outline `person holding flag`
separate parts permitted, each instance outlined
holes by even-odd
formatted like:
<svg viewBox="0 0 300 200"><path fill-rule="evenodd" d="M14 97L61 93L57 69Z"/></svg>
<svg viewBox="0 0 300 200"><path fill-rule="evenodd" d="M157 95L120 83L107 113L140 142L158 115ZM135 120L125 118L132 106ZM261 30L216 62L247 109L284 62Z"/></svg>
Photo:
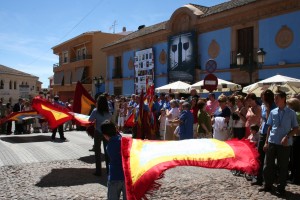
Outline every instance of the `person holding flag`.
<svg viewBox="0 0 300 200"><path fill-rule="evenodd" d="M62 141L66 141L66 137L65 139L64 134L63 124L60 125L52 130L52 137L51 135L52 141L55 141L56 133L58 129L59 132L61 142ZM53 104L56 106L61 107L65 107L65 105L61 100L60 102L59 97L60 96L56 95L54 96L54 100Z"/></svg>
<svg viewBox="0 0 300 200"><path fill-rule="evenodd" d="M96 128L95 126L94 140L95 160L96 167L96 171L93 175L100 176L101 176L101 141L103 142L105 157L106 166L107 174L109 168L108 166L109 162L109 158L106 149L107 144L107 140L104 139L101 129L101 124L106 120L111 120L112 116L109 110L107 98L103 95L99 95L97 99L96 107L92 112L89 118L90 123L91 122L95 122Z"/></svg>

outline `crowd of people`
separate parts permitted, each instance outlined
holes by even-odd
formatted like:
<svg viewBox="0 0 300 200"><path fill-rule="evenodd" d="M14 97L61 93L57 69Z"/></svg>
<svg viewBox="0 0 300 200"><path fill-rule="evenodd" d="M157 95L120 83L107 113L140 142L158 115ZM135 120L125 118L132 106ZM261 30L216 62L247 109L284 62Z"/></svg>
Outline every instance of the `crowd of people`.
<svg viewBox="0 0 300 200"><path fill-rule="evenodd" d="M284 195L287 181L296 184L300 184L300 133L299 129L300 117L300 102L299 97L287 97L286 92L278 91L274 93L270 90L264 90L259 98L253 93L246 94L237 93L227 96L222 94L217 97L214 93L209 93L208 98L202 98L198 95L196 90L192 90L188 97L176 95L172 93L162 93L153 96L153 103L150 110L149 105L142 103L139 95L133 94L129 97L111 95L104 93L98 97L95 109L90 114L89 121L95 122L94 149L100 149L101 143L103 143L105 154L106 168L109 175L109 196L117 194L124 190L124 177L120 171L121 162L120 153L116 154L113 149L120 149L120 133L131 131L134 137L134 128L128 129L125 122L133 113L136 118L142 104L144 110L153 114L157 127L154 140L177 140L207 138L212 138L223 141L234 138L240 140L248 140L256 146L259 154L260 168L257 175L252 177L252 185L262 185L261 191L273 191L273 183L278 182L276 192L280 195ZM20 98L18 103L11 107L11 101L1 108L1 118L11 113L31 110L29 101ZM35 128L35 121L17 121L15 134L28 133ZM61 140L66 140L63 133L67 129L72 130L74 126L71 121L52 130L52 137L53 141L58 130ZM95 151L96 167L96 175L101 175L101 151ZM52 104L71 108L72 101L65 103L59 101L59 97L55 96ZM2 128L2 133L11 134L11 122L7 122ZM40 126L43 132L49 131L42 127L47 127L45 119L39 119ZM154 139L145 137L141 139ZM117 186L113 184L117 180Z"/></svg>
<svg viewBox="0 0 300 200"><path fill-rule="evenodd" d="M252 185L258 185L263 186L260 191L269 191L273 190L273 183L277 182L277 187L275 191L278 195L284 195L287 182L295 184L300 184L300 143L299 145L300 137L299 127L300 119L300 103L299 96L291 97L287 97L286 93L282 91L278 91L274 93L270 90L264 90L259 98L253 93L245 95L237 93L227 96L221 94L217 99L214 93L210 93L207 98L200 98L194 90L188 98L177 96L171 93L167 94L163 93L155 95L152 110L158 122L158 134L156 139L165 140L176 140L204 138L212 138L224 141L230 139L235 138L239 140L245 139L254 144L257 148L259 154L260 168L257 175L251 177ZM123 116L125 120L139 105L139 96L133 94L130 99L116 97L114 102L116 111L113 115L120 131L124 130L123 124L118 119Z"/></svg>
<svg viewBox="0 0 300 200"><path fill-rule="evenodd" d="M51 138L54 142L57 129L59 132L61 140L65 141L66 139L64 136L64 131L71 131L77 128L76 126L71 120L56 128L52 130L48 126L47 119L41 116L34 117L30 116L30 117L19 118L19 120L15 121L8 121L2 124L1 125L0 130L1 134L11 135L12 134L18 135L22 134L41 133L46 133L51 132L53 133ZM1 117L2 119L8 116L13 113L21 112L26 111L32 111L32 99L19 98L17 103L13 104L10 99L7 103L4 103L2 99L0 99L0 103ZM49 99L54 105L58 105L68 109L68 110L72 111L72 104L73 100L69 99L66 103L59 100L59 95L54 95L53 99ZM40 92L38 96L40 98L45 98L43 92ZM13 122L16 128L13 130Z"/></svg>

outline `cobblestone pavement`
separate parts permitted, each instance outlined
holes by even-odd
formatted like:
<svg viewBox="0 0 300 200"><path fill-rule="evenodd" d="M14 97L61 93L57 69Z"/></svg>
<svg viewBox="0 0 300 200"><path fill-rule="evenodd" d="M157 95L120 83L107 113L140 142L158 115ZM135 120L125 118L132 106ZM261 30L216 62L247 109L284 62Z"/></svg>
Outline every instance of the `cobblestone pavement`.
<svg viewBox="0 0 300 200"><path fill-rule="evenodd" d="M70 132L65 132L65 137L69 140L66 142L61 142L57 133L56 139L53 143L51 140L51 133L28 134L22 135L0 135L0 166L40 162L59 160L74 159L90 155L89 149L93 146L93 140L83 131L72 131Z"/></svg>
<svg viewBox="0 0 300 200"><path fill-rule="evenodd" d="M11 136L10 140L6 136L0 135L0 158L1 162L0 173L0 199L106 199L106 194L107 190L106 183L105 169L103 169L103 177L97 177L93 175L94 169L94 160L93 153L88 151L92 144L92 140L83 132L67 132L66 137L70 140L67 142L49 142L50 135L44 134L17 136ZM152 199L161 199L165 200L174 199L182 200L195 199L300 199L300 186L288 184L286 197L282 198L278 197L273 193L258 192L258 186L251 186L249 181L242 177L233 176L228 170L212 169L207 169L195 167L178 167L166 171L165 177L159 180L162 185L160 189L147 198ZM27 138L25 137L36 137L41 139Z"/></svg>

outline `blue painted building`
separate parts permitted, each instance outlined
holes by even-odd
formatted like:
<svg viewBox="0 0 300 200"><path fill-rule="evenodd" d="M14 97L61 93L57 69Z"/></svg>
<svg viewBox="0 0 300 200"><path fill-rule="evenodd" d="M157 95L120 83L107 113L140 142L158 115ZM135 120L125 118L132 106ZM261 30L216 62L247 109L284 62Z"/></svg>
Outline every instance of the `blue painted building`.
<svg viewBox="0 0 300 200"><path fill-rule="evenodd" d="M107 75L106 90L110 93L128 95L134 93L140 77L150 75L138 72L136 62L138 58L136 53L142 50L152 48L153 56L154 72L153 76L155 87L159 87L175 80L181 80L191 84L200 81L208 74L207 67L207 61L211 59L216 62L214 74L219 78L246 86L254 82L279 74L300 79L300 25L300 1L290 0L267 0L263 1L255 0L234 0L210 7L193 4L189 4L175 10L169 20L150 26L140 26L138 30L103 48L107 55ZM258 52L261 48L265 54L262 61L258 57ZM238 58L242 63L237 62Z"/></svg>

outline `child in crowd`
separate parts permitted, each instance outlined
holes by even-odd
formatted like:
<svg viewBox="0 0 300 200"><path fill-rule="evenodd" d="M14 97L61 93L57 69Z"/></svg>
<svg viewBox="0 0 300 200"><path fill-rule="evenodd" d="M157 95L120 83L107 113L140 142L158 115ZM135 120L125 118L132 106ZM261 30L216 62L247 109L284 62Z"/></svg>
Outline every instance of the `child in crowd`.
<svg viewBox="0 0 300 200"><path fill-rule="evenodd" d="M250 134L247 139L251 142L255 144L256 146L257 144L259 139L259 135L258 130L259 132L259 126L255 124L254 124L250 126Z"/></svg>
<svg viewBox="0 0 300 200"><path fill-rule="evenodd" d="M247 139L252 143L256 144L254 145L257 146L259 139L259 126L255 124L252 124L250 127L250 134ZM253 175L245 173L245 178L249 181L253 180L256 177Z"/></svg>
<svg viewBox="0 0 300 200"><path fill-rule="evenodd" d="M161 114L160 115L158 119L158 120L160 124L159 130L160 136L161 139L164 140L165 140L165 136L166 124L166 112L165 108L162 108L160 111Z"/></svg>
<svg viewBox="0 0 300 200"><path fill-rule="evenodd" d="M114 123L108 120L105 120L101 125L101 130L104 137L108 142L106 148L110 161L109 163L108 184L107 182L108 190L108 200L111 200L120 199L121 191L123 196L123 200L127 199L126 198L126 193L124 179L124 174L122 166L121 147L121 140L122 136L121 135L117 133L116 127Z"/></svg>
<svg viewBox="0 0 300 200"><path fill-rule="evenodd" d="M118 130L119 132L123 132L124 127L124 123L127 111L126 105L127 103L126 104L126 100L123 96L120 100L119 104L118 113Z"/></svg>
<svg viewBox="0 0 300 200"><path fill-rule="evenodd" d="M256 144L254 145L256 146L258 142L259 138L259 126L255 124L252 124L250 127L250 134L247 139L248 140L252 143ZM238 176L244 174L245 177L249 182L251 180L255 177L249 174L245 174L243 172L236 170L231 170L232 174L236 176Z"/></svg>

